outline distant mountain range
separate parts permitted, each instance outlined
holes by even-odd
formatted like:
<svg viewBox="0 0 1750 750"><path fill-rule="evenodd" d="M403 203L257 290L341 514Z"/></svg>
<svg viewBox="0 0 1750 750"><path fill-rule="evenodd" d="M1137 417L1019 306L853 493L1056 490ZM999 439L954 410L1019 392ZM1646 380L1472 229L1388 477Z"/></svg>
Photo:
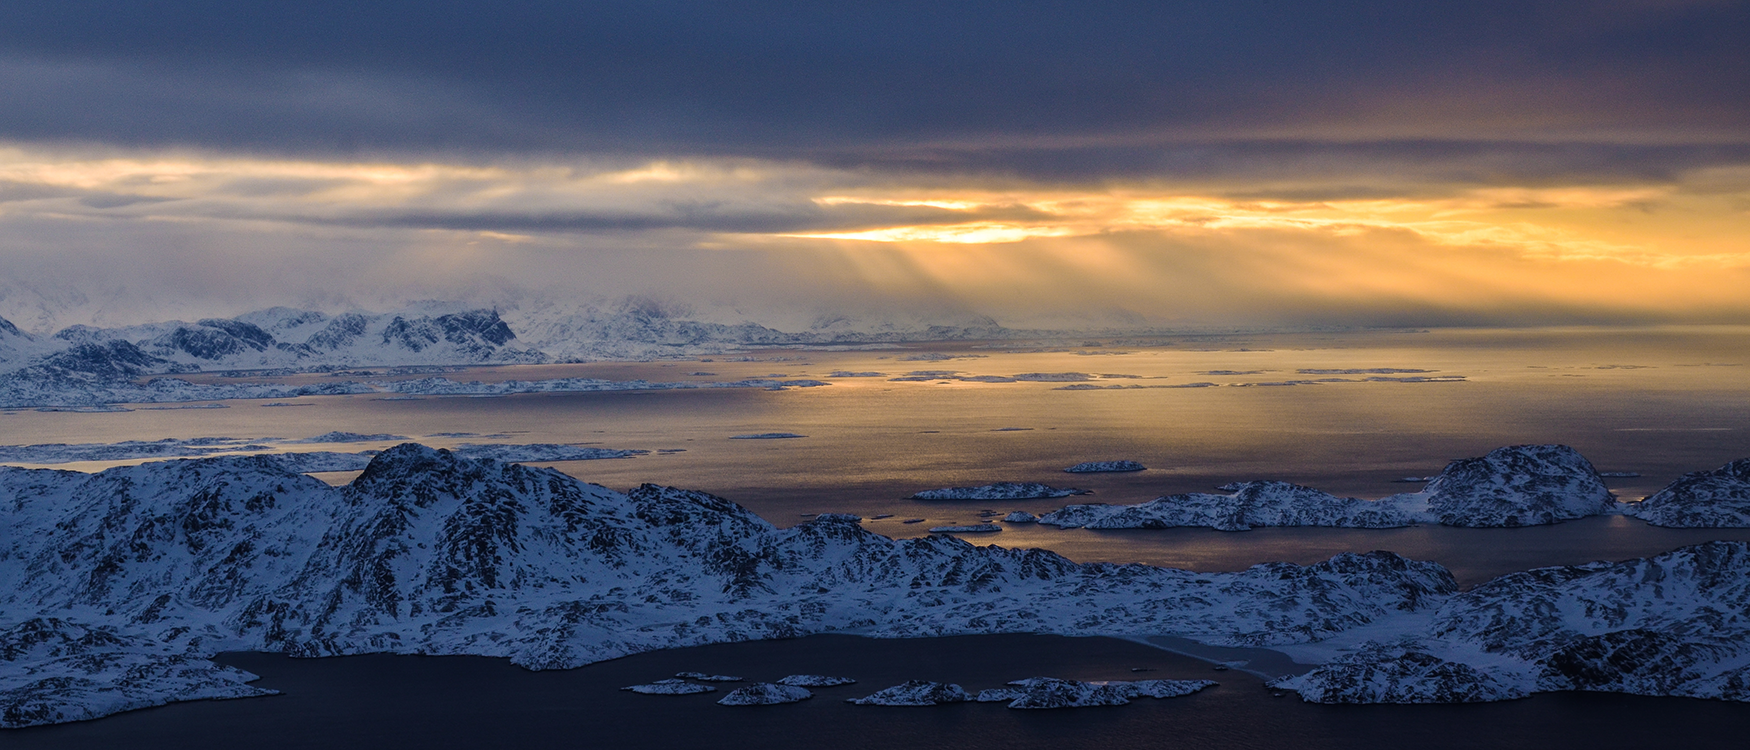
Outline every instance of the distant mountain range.
<svg viewBox="0 0 1750 750"><path fill-rule="evenodd" d="M819 322L815 329L789 333L749 322L725 323L694 320L652 304L631 301L612 307L546 305L520 309L503 318L498 310L429 303L387 313L352 312L339 314L277 307L228 318L175 321L109 328L73 325L48 336L35 336L0 318L0 374L15 373L39 379L101 382L165 374L238 370L328 371L357 367L501 364L635 359L715 353L747 347L885 343L901 341L1006 338L1018 334L986 318L967 320L967 325L900 327L886 321L859 327L842 318Z"/></svg>

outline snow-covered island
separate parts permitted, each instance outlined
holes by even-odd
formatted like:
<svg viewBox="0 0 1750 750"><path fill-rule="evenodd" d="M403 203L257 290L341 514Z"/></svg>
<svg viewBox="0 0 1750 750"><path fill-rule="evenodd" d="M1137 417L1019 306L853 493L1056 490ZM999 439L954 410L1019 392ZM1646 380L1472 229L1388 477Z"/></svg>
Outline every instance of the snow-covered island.
<svg viewBox="0 0 1750 750"><path fill-rule="evenodd" d="M1118 460L1114 461L1103 461L1085 462L1063 469L1067 473L1116 473L1144 471L1148 468L1139 462L1128 460Z"/></svg>
<svg viewBox="0 0 1750 750"><path fill-rule="evenodd" d="M1237 532L1260 526L1316 526L1362 528L1395 528L1426 522L1468 527L1512 527L1548 524L1616 511L1617 503L1589 461L1567 445L1522 445L1497 448L1485 456L1455 461L1418 492L1395 495L1377 500L1338 497L1316 489L1279 481L1238 482L1220 488L1228 494L1190 493L1168 496L1135 505L1079 504L1039 516L1038 523L1066 528L1115 529L1138 528L1204 527Z"/></svg>
<svg viewBox="0 0 1750 750"><path fill-rule="evenodd" d="M813 693L802 687L771 683L756 683L736 688L718 702L721 706L739 706L774 705L803 701L813 697Z"/></svg>
<svg viewBox="0 0 1750 750"><path fill-rule="evenodd" d="M989 633L1186 637L1212 645L1275 647L1319 668L1285 684L1313 700L1440 701L1580 689L1750 700L1750 545L1714 541L1646 559L1520 572L1461 593L1444 567L1383 552L1343 554L1313 565L1271 563L1232 573L1199 573L1134 564L1077 564L1049 551L979 547L949 535L897 541L865 530L853 515L831 514L782 530L732 502L703 493L648 484L621 494L553 471L406 444L381 452L352 483L334 488L261 455L152 462L94 473L0 468L0 658L0 724L19 726L81 719L170 701L259 694L247 675L209 662L217 651L250 650L314 656L383 652L498 656L531 669L565 668L655 649L834 632L893 638Z"/></svg>
<svg viewBox="0 0 1750 750"><path fill-rule="evenodd" d="M1750 527L1750 459L1739 459L1716 470L1695 472L1686 475L1638 503L1627 504L1625 513L1657 526L1689 528L1737 528Z"/></svg>
<svg viewBox="0 0 1750 750"><path fill-rule="evenodd" d="M922 491L914 494L910 499L934 501L963 500L1003 500L1057 498L1085 494L1089 491L1071 488L1059 488L1040 483L999 482L975 487L958 487Z"/></svg>
<svg viewBox="0 0 1750 750"><path fill-rule="evenodd" d="M1217 684L1208 680L1156 680L1089 682L1047 677L1035 677L1009 682L1010 687L981 690L974 699L979 702L1006 702L1011 709L1051 709L1125 705L1134 699L1144 697L1160 699L1189 695Z"/></svg>

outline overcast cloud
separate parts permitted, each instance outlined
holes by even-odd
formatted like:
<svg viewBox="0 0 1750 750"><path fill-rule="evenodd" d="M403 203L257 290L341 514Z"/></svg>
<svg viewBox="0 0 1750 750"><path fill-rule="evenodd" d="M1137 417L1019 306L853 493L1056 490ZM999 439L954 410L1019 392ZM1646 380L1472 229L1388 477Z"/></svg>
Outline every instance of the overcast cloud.
<svg viewBox="0 0 1750 750"><path fill-rule="evenodd" d="M0 13L0 313L36 329L179 314L233 314L265 302L341 306L449 295L489 301L584 294L654 294L702 300L755 317L838 306L900 310L930 298L945 315L988 313L1013 324L1088 320L1246 324L1744 320L1750 245L1750 2L959 3L865 4L630 2L367 3L103 2L12 0Z"/></svg>

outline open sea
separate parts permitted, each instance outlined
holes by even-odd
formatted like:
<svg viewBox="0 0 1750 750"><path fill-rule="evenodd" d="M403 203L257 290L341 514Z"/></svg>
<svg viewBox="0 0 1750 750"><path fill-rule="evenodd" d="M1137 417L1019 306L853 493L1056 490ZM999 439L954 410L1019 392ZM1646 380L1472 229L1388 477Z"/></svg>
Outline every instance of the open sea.
<svg viewBox="0 0 1750 750"><path fill-rule="evenodd" d="M1050 345L978 342L853 351L762 351L675 361L470 368L447 377L487 381L576 377L692 383L766 377L831 381L818 388L680 390L383 400L389 394L228 403L229 408L98 413L0 412L0 441L10 445L206 437L303 438L334 430L402 435L440 448L464 442L566 443L651 451L633 458L551 464L579 478L621 490L647 482L704 490L738 502L783 527L820 512L857 512L874 531L899 538L1016 509L1039 513L1073 502L1133 503L1239 480L1279 479L1369 499L1421 488L1403 478L1434 476L1448 461L1516 443L1568 443L1603 471L1635 475L1607 480L1625 501L1650 494L1682 474L1750 456L1750 327L1389 331L1169 337ZM912 709L851 707L840 700L913 678L948 679L975 689L1033 675L1085 678L1210 677L1209 664L1133 642L1036 636L988 636L903 642L819 635L794 641L722 645L637 656L566 672L531 673L494 659L370 656L302 661L250 653L224 657L287 694L263 699L171 705L80 724L0 734L0 747L488 747L1213 747L1236 748L1460 747L1741 747L1750 706L1691 700L1566 694L1481 706L1321 707L1270 696L1255 675L1221 672L1222 687L1190 697L1105 709L1024 713L995 704ZM1084 531L1012 525L973 542L1053 549L1077 561L1141 562L1205 571L1235 570L1266 561L1314 562L1343 551L1387 550L1448 565L1465 586L1526 567L1639 557L1710 539L1750 540L1750 530L1660 530L1626 517L1601 517L1549 527L1495 530L1439 528ZM731 710L703 697L639 697L616 689L688 668L772 679L794 672L842 673L863 680L794 706ZM927 502L905 499L923 489L1025 480L1094 491L1070 500ZM1068 475L1060 469L1085 460L1140 460L1148 472ZM240 379L199 376L213 382L311 381L323 375ZM962 377L1055 375L1052 379L994 383ZM806 437L752 440L732 436L777 431ZM56 466L98 471L114 462ZM387 443L319 448L354 451Z"/></svg>

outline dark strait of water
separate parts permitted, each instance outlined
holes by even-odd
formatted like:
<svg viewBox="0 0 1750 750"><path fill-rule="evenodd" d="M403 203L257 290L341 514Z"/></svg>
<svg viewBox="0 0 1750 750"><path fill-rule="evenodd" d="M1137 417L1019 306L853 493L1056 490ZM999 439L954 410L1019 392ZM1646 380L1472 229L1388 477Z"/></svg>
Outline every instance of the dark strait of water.
<svg viewBox="0 0 1750 750"><path fill-rule="evenodd" d="M716 645L639 655L572 670L529 673L501 659L375 655L302 660L267 654L224 654L219 660L263 675L258 684L285 692L273 697L176 704L80 723L0 733L0 747L23 750L399 748L430 750L497 748L637 748L641 750L887 748L1114 750L1131 748L1353 750L1357 748L1603 750L1743 748L1750 704L1566 692L1495 704L1414 706L1319 706L1271 694L1257 677L1238 671L1213 672L1210 664L1121 639L1014 635L885 640L825 635L794 640ZM853 706L842 701L911 679L953 681L973 691L1031 675L1087 679L1216 679L1221 685L1191 696L1165 700L1139 699L1128 706L1040 711L1011 710L998 703L909 708ZM644 696L618 690L685 670L772 680L797 672L855 677L858 684L817 690L812 700L777 707L724 707L714 703L733 683L710 695Z"/></svg>

